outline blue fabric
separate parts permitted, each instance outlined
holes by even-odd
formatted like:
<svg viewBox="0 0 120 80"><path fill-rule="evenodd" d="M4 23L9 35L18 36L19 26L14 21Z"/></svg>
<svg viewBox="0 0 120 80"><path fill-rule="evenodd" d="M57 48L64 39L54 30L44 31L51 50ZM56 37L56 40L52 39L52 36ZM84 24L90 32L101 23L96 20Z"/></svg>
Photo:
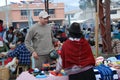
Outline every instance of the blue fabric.
<svg viewBox="0 0 120 80"><path fill-rule="evenodd" d="M119 60L115 57L110 57L106 60L109 60L113 62L120 61L120 60Z"/></svg>
<svg viewBox="0 0 120 80"><path fill-rule="evenodd" d="M119 39L120 41L120 33L114 33L113 35L113 39Z"/></svg>
<svg viewBox="0 0 120 80"><path fill-rule="evenodd" d="M101 77L101 79L99 80L115 80L113 78L113 74L111 69L109 67L102 64L101 65L94 67L99 70Z"/></svg>
<svg viewBox="0 0 120 80"><path fill-rule="evenodd" d="M111 67L108 68L112 71L113 75L113 80L119 80L119 79L116 69L115 69ZM103 80L101 79L102 77L99 70L96 68L94 68L94 72L95 74L96 80ZM112 80L112 79L111 78L111 80Z"/></svg>
<svg viewBox="0 0 120 80"><path fill-rule="evenodd" d="M28 50L25 45L26 44L21 43L23 44L20 44L16 47L14 51L10 52L8 55L8 57L17 57L18 61L19 59L19 64L28 65L32 64L31 63L31 54L29 50L28 52Z"/></svg>
<svg viewBox="0 0 120 80"><path fill-rule="evenodd" d="M3 37L3 32L4 34L3 30L1 33L0 31L0 37Z"/></svg>
<svg viewBox="0 0 120 80"><path fill-rule="evenodd" d="M120 60L120 54L118 55L114 56L119 60Z"/></svg>
<svg viewBox="0 0 120 80"><path fill-rule="evenodd" d="M47 76L45 75L39 75L39 74L35 77L38 78L47 78Z"/></svg>

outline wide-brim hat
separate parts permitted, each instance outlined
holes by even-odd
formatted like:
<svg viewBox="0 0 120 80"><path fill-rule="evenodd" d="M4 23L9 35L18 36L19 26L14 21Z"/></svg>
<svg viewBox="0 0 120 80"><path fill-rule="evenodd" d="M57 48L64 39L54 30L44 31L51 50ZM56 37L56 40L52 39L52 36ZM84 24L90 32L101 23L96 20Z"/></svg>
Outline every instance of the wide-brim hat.
<svg viewBox="0 0 120 80"><path fill-rule="evenodd" d="M3 20L0 19L0 23L3 23Z"/></svg>
<svg viewBox="0 0 120 80"><path fill-rule="evenodd" d="M76 22L72 23L71 25L68 29L69 33L78 34L83 33L81 31L80 24Z"/></svg>

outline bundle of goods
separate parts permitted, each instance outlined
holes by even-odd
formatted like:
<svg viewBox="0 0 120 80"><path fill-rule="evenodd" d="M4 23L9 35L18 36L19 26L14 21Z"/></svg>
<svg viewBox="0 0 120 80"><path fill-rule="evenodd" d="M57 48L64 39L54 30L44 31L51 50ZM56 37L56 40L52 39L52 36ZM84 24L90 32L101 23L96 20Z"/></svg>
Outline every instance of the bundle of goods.
<svg viewBox="0 0 120 80"><path fill-rule="evenodd" d="M105 65L104 64L100 64L100 65L95 67L94 70L96 79L103 80L119 80L119 79L116 69L113 68Z"/></svg>
<svg viewBox="0 0 120 80"><path fill-rule="evenodd" d="M119 80L119 76L117 75L119 75L117 70L120 69L120 64L119 66L120 61L120 60L119 60L115 57L110 57L106 59L104 57L100 56L101 57L97 57L96 60L96 67L94 69L95 74L96 78L96 79L105 80Z"/></svg>
<svg viewBox="0 0 120 80"><path fill-rule="evenodd" d="M42 70L40 70L37 68L33 69L30 69L29 72L31 74L35 77L38 78L47 78L49 76L66 76L66 74L63 69L62 71L61 69L60 73L57 73L53 70L54 71L50 70L46 71Z"/></svg>

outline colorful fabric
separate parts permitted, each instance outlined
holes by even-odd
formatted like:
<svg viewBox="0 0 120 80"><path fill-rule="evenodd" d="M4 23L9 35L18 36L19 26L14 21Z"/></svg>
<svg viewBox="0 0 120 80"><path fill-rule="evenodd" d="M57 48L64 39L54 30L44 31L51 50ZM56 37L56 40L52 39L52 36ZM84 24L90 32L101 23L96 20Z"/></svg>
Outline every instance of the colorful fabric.
<svg viewBox="0 0 120 80"><path fill-rule="evenodd" d="M96 80L118 80L118 76L117 71L113 68L103 65L98 65L100 66L96 66L94 69Z"/></svg>
<svg viewBox="0 0 120 80"><path fill-rule="evenodd" d="M4 63L5 65L12 61L14 59L10 57L8 58L4 61Z"/></svg>
<svg viewBox="0 0 120 80"><path fill-rule="evenodd" d="M25 44L21 43L23 44L20 44L16 47L14 51L11 52L7 55L10 57L17 57L18 61L19 59L19 64L21 64L30 65L31 61L31 54L26 47Z"/></svg>
<svg viewBox="0 0 120 80"><path fill-rule="evenodd" d="M36 78L32 75L27 72L22 72L17 78L16 80L38 80L37 78ZM47 76L47 78L43 78L39 79L40 80L68 80L68 76L59 76L61 77L55 76ZM101 76L99 70L98 69L94 69L94 71L96 79L91 79L94 80L101 80ZM113 80L118 80L118 75L115 69L114 69L110 67L111 71L112 69L113 75ZM73 79L74 80L77 78ZM84 77L84 76L83 75L83 77ZM89 79L88 78L88 80L89 80Z"/></svg>
<svg viewBox="0 0 120 80"><path fill-rule="evenodd" d="M47 78L40 78L38 79L36 78L32 75L27 72L22 72L17 78L16 80L68 80L68 76L49 76L48 74Z"/></svg>

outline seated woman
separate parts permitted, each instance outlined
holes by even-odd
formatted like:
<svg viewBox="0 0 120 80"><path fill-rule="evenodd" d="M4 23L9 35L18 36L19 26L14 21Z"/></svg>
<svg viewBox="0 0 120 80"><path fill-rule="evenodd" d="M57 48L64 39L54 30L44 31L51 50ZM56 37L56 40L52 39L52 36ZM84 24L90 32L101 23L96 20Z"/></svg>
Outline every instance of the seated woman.
<svg viewBox="0 0 120 80"><path fill-rule="evenodd" d="M92 52L91 48L88 42L84 37L81 30L79 23L74 22L74 24L73 22L68 30L69 32L69 38L63 43L59 59L58 60L56 69L56 73L59 73L63 68L66 74L67 73L69 77L69 80L96 80L95 77L94 73L93 68L95 65L95 60L93 55Z"/></svg>
<svg viewBox="0 0 120 80"><path fill-rule="evenodd" d="M31 53L30 52L26 47L24 43L24 37L20 37L19 39L18 37L17 46L14 51L10 52L8 55L8 57L17 57L18 60L18 64L26 65L30 65L31 63Z"/></svg>
<svg viewBox="0 0 120 80"><path fill-rule="evenodd" d="M16 47L13 51L9 52L10 53L4 56L15 58L16 57L18 61L18 66L23 66L27 69L29 69L29 68L31 64L31 53L30 52L26 47L24 43L24 37L19 37L17 42L17 46ZM23 71L22 69L21 71Z"/></svg>

